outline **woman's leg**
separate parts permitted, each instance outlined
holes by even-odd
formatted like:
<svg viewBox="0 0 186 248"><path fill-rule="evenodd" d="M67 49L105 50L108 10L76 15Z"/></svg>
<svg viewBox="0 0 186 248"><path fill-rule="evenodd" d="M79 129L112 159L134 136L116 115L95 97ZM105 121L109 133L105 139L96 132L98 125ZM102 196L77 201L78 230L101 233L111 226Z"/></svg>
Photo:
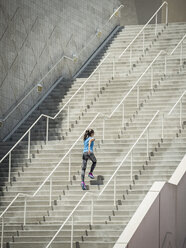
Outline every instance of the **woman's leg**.
<svg viewBox="0 0 186 248"><path fill-rule="evenodd" d="M82 164L81 179L83 183L84 181L86 168L87 166L88 156L87 155L89 154L83 153L83 155L82 159L83 159Z"/></svg>
<svg viewBox="0 0 186 248"><path fill-rule="evenodd" d="M90 173L94 173L93 172L96 166L97 160L94 154L95 153L90 153L89 157L92 162L92 164L91 168Z"/></svg>

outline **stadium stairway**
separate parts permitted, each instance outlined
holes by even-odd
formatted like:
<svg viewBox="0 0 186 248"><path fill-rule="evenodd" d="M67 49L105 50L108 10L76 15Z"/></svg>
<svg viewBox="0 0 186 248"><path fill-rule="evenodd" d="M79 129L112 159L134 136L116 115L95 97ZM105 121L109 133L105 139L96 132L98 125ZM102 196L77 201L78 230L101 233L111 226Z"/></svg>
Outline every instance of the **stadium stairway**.
<svg viewBox="0 0 186 248"><path fill-rule="evenodd" d="M50 133L48 145L42 141L45 134L45 121L40 122L32 134L31 152L32 156L31 160L27 160L27 142L23 141L21 145L13 154L12 180L11 184L6 183L8 170L6 159L1 168L1 176L3 183L1 187L1 211L6 207L18 192L32 194L39 186L98 112L109 115L159 52L165 49L169 54L185 33L186 29L186 23L179 24L171 24L166 27L159 25L158 37L154 38L153 24L146 34L149 38L148 48L144 55L141 50L141 42L136 42L133 58L133 67L129 70L129 63L125 56L115 64L115 74L113 78L111 73L112 61L105 62L101 69L101 89L99 93L97 87L98 73L93 76L86 88L87 92L86 96L87 100L85 109L81 108L83 91L71 102L70 128L68 128L65 110L58 119L50 123ZM178 129L178 119L176 114L170 119L165 119L165 124L164 140L161 139L161 116L160 113L150 128L149 145L149 156L146 155L146 139L142 139L136 147L133 159L134 166L133 171L133 181L130 180L130 159L128 158L117 176L116 203L113 207L113 182L109 184L100 199L94 198L94 223L90 226L90 207L91 197L87 197L74 216L74 247L112 247L150 187L155 180L168 180L185 153L185 130ZM157 62L153 65L154 76L153 87L151 88L149 72L142 79L140 90L140 107L136 107L136 91L132 92L125 103L125 126L121 129L121 109L117 110L113 117L106 121L105 132L105 139L102 141L102 127L103 117L101 116L91 125L95 129L96 141L96 155L98 162L95 174L103 177L105 185L121 161L158 109L165 116L170 109L185 89L186 70L183 64L180 68L178 52L167 62L167 74L164 76L164 56L160 56ZM23 227L23 219L24 199L20 196L4 217L5 225L4 246L20 248L29 247L45 247L63 222L84 194L80 187L80 170L82 147L82 141L79 141L71 154L71 182L68 181L68 159L67 157L53 175L52 206L49 206L49 181L45 185L35 198L27 200L27 225ZM132 38L141 28L140 26L127 27L118 34L105 50L95 58L70 87L64 98L60 99L61 90L65 87L60 85L32 115L13 136L11 141L7 142L7 146L18 139L40 113L53 113L53 109L60 109L76 91L93 70L101 59L104 58L105 52L111 52L112 56L118 56L128 44ZM69 222L53 242L52 247L70 247L71 226ZM88 179L89 192L99 193L104 185L92 185Z"/></svg>

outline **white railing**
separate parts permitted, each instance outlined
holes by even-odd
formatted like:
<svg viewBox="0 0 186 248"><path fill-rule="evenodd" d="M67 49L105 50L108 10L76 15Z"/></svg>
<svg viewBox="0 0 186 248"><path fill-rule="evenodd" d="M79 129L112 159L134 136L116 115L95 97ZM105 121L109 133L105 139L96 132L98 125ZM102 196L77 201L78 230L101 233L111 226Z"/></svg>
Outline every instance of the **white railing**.
<svg viewBox="0 0 186 248"><path fill-rule="evenodd" d="M12 158L11 153L14 149L23 139L27 134L28 136L28 160L30 157L31 135L31 131L32 129L38 122L42 117L45 117L46 119L46 143L48 142L49 132L49 119L53 120L57 118L60 113L67 107L67 127L69 130L70 116L70 103L72 99L76 96L81 89L83 89L83 107L85 107L86 97L86 84L94 74L94 73L98 71L98 91L100 91L101 83L100 68L103 63L109 58L110 54L109 52L105 57L100 63L97 67L92 73L85 81L80 87L73 95L64 105L57 113L54 117L48 115L42 114L37 118L37 119L31 126L21 137L16 143L3 157L0 161L0 164L8 155L9 157L9 172L8 181L10 182L11 165L12 161L11 160ZM110 17L108 21L110 21L115 14L118 13L119 9L125 6L121 5L114 11L114 12ZM115 62L113 59L112 77L114 77L115 73ZM166 3L165 1L160 7L159 9L161 9Z"/></svg>
<svg viewBox="0 0 186 248"><path fill-rule="evenodd" d="M146 139L147 137L146 144L146 152L147 158L149 155L149 129L151 125L155 119L159 114L158 110L153 117L140 135L123 159L109 180L101 191L98 195L91 192L86 192L80 200L74 209L69 215L66 219L64 223L63 223L50 241L46 247L47 248L49 248L52 243L58 235L59 233L65 225L69 220L71 218L72 218L71 227L71 248L73 247L73 239L74 219L74 214L77 209L83 201L87 195L94 195L99 199L112 180L114 180L114 188L113 201L115 206L116 204L116 175L119 170L123 164L127 159L130 155L131 166L130 171L130 180L134 179L133 178L133 151L135 147L139 141L145 134L146 132ZM180 104L180 125L181 127L182 119L182 103L181 101L186 92L185 90L183 93L176 103L173 107L168 114L169 115L170 115L177 105L179 102ZM90 220L91 226L93 223L94 205L94 201L92 197L91 201L90 210ZM160 121L161 123L161 139L164 139L164 114L162 114L162 117ZM114 112L118 109L121 104L120 102L118 105L112 113L114 114ZM165 58L165 76L166 74L167 61ZM104 139L104 124L103 125L103 141ZM113 115L112 114L106 117L109 118ZM130 93L134 86L129 90ZM148 66L152 66L153 63L152 63ZM104 123L105 119L104 118L103 123ZM157 58L161 55L159 53L159 56ZM161 53L163 52L162 50Z"/></svg>
<svg viewBox="0 0 186 248"><path fill-rule="evenodd" d="M182 112L183 102L182 104L182 99L185 95L186 94L186 90L185 90L174 105L171 109L168 114L168 116L172 116L171 115L173 111L179 103L179 124L182 129L182 116L183 116Z"/></svg>
<svg viewBox="0 0 186 248"><path fill-rule="evenodd" d="M134 43L142 33L142 47L143 53L145 50L145 30L149 23L155 18L155 37L157 34L157 30L158 18L158 14L160 10L162 10L163 7L166 6L166 14L165 23L167 26L168 22L168 3L165 1L154 14L149 20L143 27L140 31L135 37L124 50L121 54L120 53L119 60L130 48L130 59L129 57L130 65L130 69L132 66L132 46Z"/></svg>
<svg viewBox="0 0 186 248"><path fill-rule="evenodd" d="M135 87L140 81L141 79L149 69L159 57L163 52L164 51L160 51L158 54L150 64L134 85L132 87L121 102L120 102L111 114L110 116L106 116L101 113L98 113L90 123L79 137L74 143L68 151L62 158L51 172L43 182L38 188L33 195L25 195L25 197L30 198L35 197L42 188L46 183L46 182L50 181L50 186L49 201L49 205L51 205L52 197L52 176L53 174L64 160L68 155L69 157L68 177L69 182L70 181L71 175L71 152L74 147L80 139L85 131L99 116L103 116L103 127L102 138L104 141L105 131L105 119L111 118L121 104L127 97ZM9 206L8 206L0 217L4 216L4 215L9 208L15 201L20 194L18 194L12 201ZM26 200L25 198L24 217L24 225L26 225ZM9 180L10 182L11 163L9 162ZM14 148L13 146L12 149L8 152L10 152L9 156L9 160L10 162L11 160L11 152ZM163 127L163 121L162 123L162 129ZM162 132L162 138L163 136L163 130ZM30 148L31 147L28 147L28 151ZM33 127L35 124L34 122ZM32 127L31 125L30 130ZM58 114L57 112L56 116ZM147 150L148 152L148 147ZM132 173L131 176L132 178Z"/></svg>
<svg viewBox="0 0 186 248"><path fill-rule="evenodd" d="M49 204L51 207L52 201L52 176L67 156L69 157L69 168L68 179L70 182L71 172L71 153L73 149L78 142L82 137L85 132L95 121L98 117L102 115L101 113L97 113L90 123L89 124L84 130L79 137L73 144L66 153L61 159L51 172L45 179L43 182L33 194L31 195L20 193L18 193L15 197L2 213L0 216L1 219L2 217L2 227L1 240L1 244L3 244L4 228L4 216L9 209L17 199L18 197L22 196L26 199L24 199L24 203L23 222L24 226L26 225L26 221L27 203L27 198L34 198L40 191L46 183L47 182L49 181L49 190L50 188L49 197ZM0 247L3 248L3 246Z"/></svg>
<svg viewBox="0 0 186 248"><path fill-rule="evenodd" d="M184 41L186 38L186 33L181 40L180 40L176 46L172 51L170 54L171 55L173 55L180 45L180 65L182 65L183 61L183 45Z"/></svg>
<svg viewBox="0 0 186 248"><path fill-rule="evenodd" d="M67 59L71 61L76 62L80 56L83 51L84 50L85 50L92 41L93 40L101 35L102 31L99 31L99 34L97 31L96 34L85 44L87 45L83 47L78 54L78 56L75 56L75 55L71 58L65 55L47 72L39 82L39 83L32 88L20 101L4 118L0 120L2 124L6 121L11 114L20 106L22 102L24 102L27 98L35 89L38 85L42 85L42 84L44 80L56 67L63 59ZM114 16L118 16L119 10L125 6L121 4L112 14L106 22L101 28L103 30L105 27L111 20Z"/></svg>
<svg viewBox="0 0 186 248"><path fill-rule="evenodd" d="M128 97L134 89L137 89L136 101L137 103L137 108L139 108L140 96L140 88L139 84L141 80L147 73L151 68L151 75L150 86L151 90L153 89L153 85L154 75L153 66L154 64L162 54L164 54L166 55L165 51L161 50L156 56L153 60L141 75L137 81L135 83L124 97L117 106L112 112L109 117L110 118L114 115L121 105L122 105L122 127L124 126L125 120L125 102ZM165 61L165 65L164 74L166 74L166 59Z"/></svg>
<svg viewBox="0 0 186 248"><path fill-rule="evenodd" d="M45 248L49 248L50 247L52 243L58 235L59 233L68 221L72 218L71 223L71 248L73 248L73 238L74 220L74 214L77 209L83 201L87 195L92 195L90 207L90 222L92 226L93 224L94 206L94 201L93 196L96 196L98 200L108 185L112 180L114 177L114 204L115 206L116 198L116 174L125 161L131 153L131 178L132 176L133 167L132 156L133 158L132 152L138 142L147 131L147 156L149 156L149 135L148 131L151 124L157 116L159 113L159 111L157 111L151 120L141 134L129 151L125 157L119 165L107 183L99 194L95 194L91 192L86 192L77 204L75 208L73 210L68 216L64 222L60 227L53 237L50 241Z"/></svg>
<svg viewBox="0 0 186 248"><path fill-rule="evenodd" d="M69 156L68 180L70 181L71 175L71 156L70 154L72 150L77 143L80 139L84 133L87 128L100 116L104 116L103 121L103 134L102 138L104 141L105 127L105 117L102 113L98 113L90 123L79 137L74 143L68 151L62 158L51 172L46 178L43 182L38 188L33 195L21 194L19 193L12 201L9 205L0 216L1 219L2 217L2 220L4 215L12 205L19 196L23 196L25 197L24 208L24 215L23 222L25 226L26 224L26 214L27 198L31 198L35 197L45 184L49 181L50 183L49 204L51 207L52 197L52 176L53 174L57 169L66 157ZM152 65L157 58L162 54L162 50L155 58L151 64L148 67ZM9 162L9 180L10 182L10 175L11 167L11 163ZM12 150L9 151L10 153L9 161L12 161L11 160L11 152L14 148L13 146ZM4 230L4 222L2 221L3 225L2 230ZM109 118L113 115L111 114L110 116L106 116L106 118ZM134 86L129 90L130 93ZM2 233L2 241L3 239L3 231ZM122 105L119 102L118 106ZM116 107L114 112L115 112L117 108ZM145 72L148 70L146 68ZM93 216L92 214L91 212L91 216ZM92 220L93 222L93 218L91 218ZM144 73L142 74L143 76L144 74ZM138 83L140 81L139 79ZM35 125L35 124L36 123L32 124Z"/></svg>
<svg viewBox="0 0 186 248"><path fill-rule="evenodd" d="M36 88L41 87L42 87L42 84L45 79L56 67L63 59L67 59L72 61L75 60L67 56L63 56L49 71L45 74L39 82L39 83L34 86L20 101L3 119L1 119L2 125L4 121L5 122L9 117L27 98Z"/></svg>
<svg viewBox="0 0 186 248"><path fill-rule="evenodd" d="M49 130L49 119L53 120L57 118L62 111L67 107L67 114L68 112L67 119L67 126L69 129L70 118L69 120L70 109L70 105L69 105L71 101L78 93L84 87L84 102L85 100L85 93L86 95L85 86L86 84L94 74L99 68L102 64L108 57L111 54L107 54L106 56L100 63L97 67L92 73L79 88L70 98L58 112L53 117L48 115L42 114L36 119L36 120L30 127L21 137L15 144L3 157L0 161L0 164L8 155L9 157L9 171L8 182L10 182L11 166L11 158L12 152L23 139L27 134L28 136L28 159L30 158L30 154L31 138L31 132L32 128L36 125L41 118L44 117L46 118L46 143L48 142ZM100 88L100 80L98 80L98 88Z"/></svg>
<svg viewBox="0 0 186 248"><path fill-rule="evenodd" d="M86 193L85 192L80 200L69 215L63 223L55 234L46 247L47 248L49 248L55 239L66 224L70 219L71 217L71 248L73 248L73 240L74 224L74 216L73 216L75 212L78 208L87 195L91 193L87 192ZM92 207L91 210L91 215L89 216L92 216ZM91 218L92 220L92 217Z"/></svg>
<svg viewBox="0 0 186 248"><path fill-rule="evenodd" d="M80 135L80 136L65 155L63 157L56 166L46 179L44 181L35 192L33 195L23 194L21 193L17 194L17 195L3 212L0 216L1 219L2 217L2 236L1 240L3 240L4 230L4 215L20 195L25 197L24 210L24 218L23 222L25 226L26 224L26 214L27 198L31 198L37 195L38 193L45 184L46 182L50 180L49 206L50 204L51 206L52 196L52 180L51 178L53 174L65 158L69 155L69 179L70 181L71 173L71 164L70 153L79 140L82 136L84 132ZM129 155L131 155L131 170L130 175L131 181L133 177L133 154L132 152L136 145L144 134L147 133L147 149L146 147L147 158L149 155L149 133L148 131L151 124L159 113L159 111L158 110L149 123L131 148L114 173L110 179L102 190L98 196L99 197L100 197L108 185L112 180L114 177L114 203L115 205L116 193L116 179L115 175ZM63 227L68 221L73 215L77 208L84 199L85 197L88 193L86 193L82 198L78 204L74 209L72 213L68 216L66 220L52 239L50 245ZM164 136L164 115L162 115L161 128L161 137L163 140ZM93 219L94 203L92 198L91 203L91 224L93 224ZM160 52L155 58L145 71L146 72L163 52L164 51L160 51ZM98 113L91 122L86 129L100 116L104 116L105 117L102 113ZM170 112L170 114L179 102L180 102L186 91L185 91L174 106ZM121 102L117 106L112 113L114 113L118 108L121 104ZM71 236L71 246L73 243L73 233ZM104 139L104 124L103 126L103 141ZM72 233L73 231L73 226L74 224L72 220L72 222ZM129 90L130 93L134 86ZM108 118L113 115L112 114L109 116L106 117ZM134 85L136 86L136 82ZM92 194L91 192L88 194ZM105 118L102 119L105 120ZM137 81L138 82L141 80ZM128 92L127 95L128 97Z"/></svg>
<svg viewBox="0 0 186 248"><path fill-rule="evenodd" d="M153 117L142 132L136 141L127 153L126 155L121 162L109 180L99 194L99 198L101 196L104 191L110 183L114 177L116 179L115 177L118 171L129 156L130 154L131 158L131 162L130 175L131 182L133 179L133 151L136 145L139 142L146 132L147 136L147 140L146 145L147 143L146 152L146 156L149 157L149 128L152 123L159 113L159 109L154 115ZM116 193L115 195L116 191L114 194L114 200L115 198ZM114 180L114 184L116 184L116 180ZM116 188L116 185L113 187ZM163 130L163 126L162 124L162 128ZM114 201L115 203L115 200Z"/></svg>
<svg viewBox="0 0 186 248"><path fill-rule="evenodd" d="M28 135L28 160L30 157L31 135L31 131L32 129L38 122L42 117L45 117L46 119L46 143L48 142L49 132L49 119L53 120L57 118L62 111L67 107L67 127L69 130L70 116L70 103L73 98L79 93L82 88L83 90L83 105L85 108L86 94L86 89L85 87L87 83L98 70L105 61L110 55L110 53L108 53L105 57L100 63L97 67L91 74L84 82L79 88L70 98L58 112L53 117L48 115L42 114L37 118L37 119L30 127L21 137L16 143L3 157L0 161L0 164L8 155L9 157L9 171L8 182L10 182L11 166L12 160L11 162L12 157L11 155L12 152L23 139L24 138ZM114 12L110 17L107 23L117 14L120 9L121 8L125 6L121 5L114 11ZM98 87L98 91L100 91L101 84L100 71L99 72ZM58 62L48 73L54 69L59 62ZM65 58L69 58L67 57L65 56Z"/></svg>

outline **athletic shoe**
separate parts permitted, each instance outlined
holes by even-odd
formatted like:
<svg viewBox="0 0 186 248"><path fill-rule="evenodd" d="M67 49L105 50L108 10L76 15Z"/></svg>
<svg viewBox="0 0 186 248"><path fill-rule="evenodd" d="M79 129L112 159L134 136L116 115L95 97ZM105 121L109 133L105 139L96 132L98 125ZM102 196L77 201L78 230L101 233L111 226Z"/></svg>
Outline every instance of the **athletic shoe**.
<svg viewBox="0 0 186 248"><path fill-rule="evenodd" d="M88 176L89 177L92 179L94 179L95 178L92 173L89 173Z"/></svg>
<svg viewBox="0 0 186 248"><path fill-rule="evenodd" d="M86 190L86 186L84 182L81 182L81 184L82 190Z"/></svg>

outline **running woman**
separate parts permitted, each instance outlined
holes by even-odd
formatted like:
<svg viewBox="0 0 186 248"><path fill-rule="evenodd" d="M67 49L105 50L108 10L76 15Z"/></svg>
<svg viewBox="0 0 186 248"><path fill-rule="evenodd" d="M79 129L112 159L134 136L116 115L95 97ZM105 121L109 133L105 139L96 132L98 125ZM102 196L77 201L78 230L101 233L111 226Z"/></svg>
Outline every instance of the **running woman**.
<svg viewBox="0 0 186 248"><path fill-rule="evenodd" d="M97 162L96 158L93 152L94 140L95 142L94 134L94 130L92 129L87 129L84 135L84 147L82 159L83 159L82 163L82 167L81 178L82 179L81 186L83 190L86 190L86 186L84 181L86 168L87 167L87 163L89 159L93 162L92 163L91 169L88 175L91 179L94 179L93 172L96 166L96 162Z"/></svg>

